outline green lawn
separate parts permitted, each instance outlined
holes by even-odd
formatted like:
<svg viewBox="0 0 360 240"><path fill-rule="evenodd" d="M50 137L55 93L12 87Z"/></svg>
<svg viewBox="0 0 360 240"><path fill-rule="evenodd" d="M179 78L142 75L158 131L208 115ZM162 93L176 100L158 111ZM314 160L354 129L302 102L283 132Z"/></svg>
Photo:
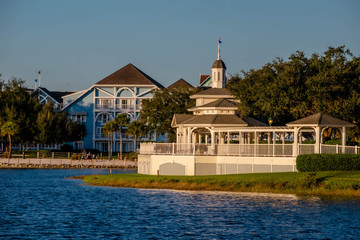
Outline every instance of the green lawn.
<svg viewBox="0 0 360 240"><path fill-rule="evenodd" d="M137 174L122 174L104 175L88 176L84 177L84 182L94 185L102 186L145 188L173 189L184 190L198 190L221 191L250 192L260 192L289 193L303 195L313 195L332 196L353 197L360 198L360 171L350 171L346 172L334 171L332 172L300 173L296 172L282 173L265 173L247 174L227 175L205 176L153 176Z"/></svg>

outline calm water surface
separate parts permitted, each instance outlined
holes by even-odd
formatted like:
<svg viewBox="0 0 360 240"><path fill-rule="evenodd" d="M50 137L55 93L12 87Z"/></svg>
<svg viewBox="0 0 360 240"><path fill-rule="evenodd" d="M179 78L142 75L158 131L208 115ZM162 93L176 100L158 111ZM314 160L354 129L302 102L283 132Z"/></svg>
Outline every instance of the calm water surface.
<svg viewBox="0 0 360 240"><path fill-rule="evenodd" d="M0 170L0 239L360 239L360 201L355 200L337 201L326 201L315 198L299 198L293 195L255 194L158 190L129 189L123 188L95 187L84 185L81 180L72 180L65 178L76 175L108 174L109 170L88 169L58 170ZM126 172L119 170L113 173L121 173Z"/></svg>

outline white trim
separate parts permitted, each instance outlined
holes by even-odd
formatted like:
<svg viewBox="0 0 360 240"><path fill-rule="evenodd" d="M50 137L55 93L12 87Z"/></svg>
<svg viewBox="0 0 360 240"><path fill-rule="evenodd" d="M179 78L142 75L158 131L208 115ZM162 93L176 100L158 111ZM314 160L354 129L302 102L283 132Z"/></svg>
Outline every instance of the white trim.
<svg viewBox="0 0 360 240"><path fill-rule="evenodd" d="M86 90L84 90L84 92L72 101L67 105L62 108L62 111L74 103L88 92L95 86L92 86Z"/></svg>
<svg viewBox="0 0 360 240"><path fill-rule="evenodd" d="M110 93L98 87L96 87L95 90L98 90L106 94L111 96L112 97L115 95L112 93ZM107 98L105 97L101 97L95 96L98 98Z"/></svg>
<svg viewBox="0 0 360 240"><path fill-rule="evenodd" d="M56 100L44 91L40 88L42 87L39 87L38 90L40 90L48 97L58 104L62 104Z"/></svg>
<svg viewBox="0 0 360 240"><path fill-rule="evenodd" d="M133 96L131 97L136 98L136 93L131 88L127 87L120 87L122 88L117 88L119 89L115 92L114 97L117 98L130 98L128 97L119 97L117 96L119 92L125 90L125 89L129 90L132 94Z"/></svg>

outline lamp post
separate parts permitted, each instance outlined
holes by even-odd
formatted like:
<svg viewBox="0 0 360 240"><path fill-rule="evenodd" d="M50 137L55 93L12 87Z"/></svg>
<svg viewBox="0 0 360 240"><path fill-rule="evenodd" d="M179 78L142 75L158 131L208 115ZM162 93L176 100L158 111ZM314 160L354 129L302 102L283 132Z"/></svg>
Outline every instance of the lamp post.
<svg viewBox="0 0 360 240"><path fill-rule="evenodd" d="M269 125L271 126L273 122L273 120L271 116L270 116L268 120Z"/></svg>

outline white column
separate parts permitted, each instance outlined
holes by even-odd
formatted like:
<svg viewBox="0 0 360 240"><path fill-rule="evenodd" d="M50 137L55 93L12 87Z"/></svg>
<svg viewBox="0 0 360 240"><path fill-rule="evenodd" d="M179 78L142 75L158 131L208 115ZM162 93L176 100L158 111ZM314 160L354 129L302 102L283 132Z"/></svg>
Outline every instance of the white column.
<svg viewBox="0 0 360 240"><path fill-rule="evenodd" d="M316 139L315 146L315 153L320 153L321 139L321 130L319 126L317 126L315 130Z"/></svg>
<svg viewBox="0 0 360 240"><path fill-rule="evenodd" d="M285 155L285 132L282 132L281 138L282 140L282 155Z"/></svg>
<svg viewBox="0 0 360 240"><path fill-rule="evenodd" d="M243 133L241 132L239 132L239 142L240 144L244 144L244 140Z"/></svg>
<svg viewBox="0 0 360 240"><path fill-rule="evenodd" d="M179 128L176 128L176 143L179 143ZM121 134L121 133L120 132L120 134ZM150 140L151 140L151 139L150 138Z"/></svg>
<svg viewBox="0 0 360 240"><path fill-rule="evenodd" d="M276 133L274 130L273 135L273 156L275 156L275 151L276 137Z"/></svg>
<svg viewBox="0 0 360 240"><path fill-rule="evenodd" d="M225 134L220 132L219 134L220 140L220 144L225 144Z"/></svg>
<svg viewBox="0 0 360 240"><path fill-rule="evenodd" d="M294 137L293 150L293 156L297 156L298 154L298 127L294 127L294 134L293 139Z"/></svg>
<svg viewBox="0 0 360 240"><path fill-rule="evenodd" d="M191 129L189 126L187 129L187 143L190 144L191 142Z"/></svg>
<svg viewBox="0 0 360 240"><path fill-rule="evenodd" d="M213 131L211 131L211 151L213 155L215 152L215 142L216 144L215 136L215 132Z"/></svg>
<svg viewBox="0 0 360 240"><path fill-rule="evenodd" d="M346 131L346 127L342 127L342 153L345 153L346 139L347 137L346 134L347 136Z"/></svg>

